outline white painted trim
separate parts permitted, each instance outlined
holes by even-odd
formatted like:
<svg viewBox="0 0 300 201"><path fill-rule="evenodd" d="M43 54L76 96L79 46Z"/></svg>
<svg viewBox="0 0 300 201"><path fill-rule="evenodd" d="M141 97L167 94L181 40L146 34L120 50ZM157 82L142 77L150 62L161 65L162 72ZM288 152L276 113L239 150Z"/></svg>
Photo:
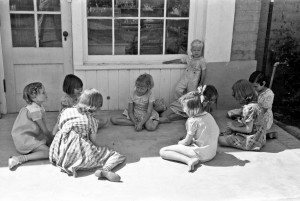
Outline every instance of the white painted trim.
<svg viewBox="0 0 300 201"><path fill-rule="evenodd" d="M0 83L1 81L0 86L0 113L6 114L7 113L6 102L6 96L4 90L3 82L4 78L4 70L2 49L1 34L1 30L0 32ZM1 28L1 23L0 26Z"/></svg>
<svg viewBox="0 0 300 201"><path fill-rule="evenodd" d="M206 61L211 62L226 62L230 61L232 41L235 10L235 0L208 0L207 3L206 27L205 38L205 53L204 53Z"/></svg>
<svg viewBox="0 0 300 201"><path fill-rule="evenodd" d="M72 21L72 25L73 45L73 64L76 65L83 65L83 51L84 53L83 44L83 36L84 38L83 31L83 15L82 13L85 7L83 7L83 1L79 0L73 0L71 5Z"/></svg>
<svg viewBox="0 0 300 201"><path fill-rule="evenodd" d="M159 64L153 63L150 64L93 64L89 64L74 66L74 70L77 71L97 70L123 70L142 69L185 69L187 65L183 64L165 64L157 63Z"/></svg>

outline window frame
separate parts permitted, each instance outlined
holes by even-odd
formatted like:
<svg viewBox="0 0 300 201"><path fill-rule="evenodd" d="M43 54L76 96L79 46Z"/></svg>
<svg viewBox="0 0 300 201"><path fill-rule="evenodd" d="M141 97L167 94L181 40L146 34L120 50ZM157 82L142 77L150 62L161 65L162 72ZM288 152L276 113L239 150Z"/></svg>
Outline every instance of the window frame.
<svg viewBox="0 0 300 201"><path fill-rule="evenodd" d="M87 3L87 0L83 0L81 4L82 8L82 18L82 39L83 61L84 63L89 64L101 63L106 64L122 63L131 64L137 64L160 63L167 60L177 59L183 56L182 54L164 54L164 48L163 50L163 54L159 55L88 55L88 39L87 34L88 36L87 18L88 20L86 7ZM201 32L203 33L204 26L196 26L196 23L200 23L199 22L198 18L204 16L200 16L197 10L201 12L203 9L203 5L199 1L195 0L190 0L189 22L188 45L187 49L190 50L190 42L194 39L196 34ZM155 19L163 19L166 24L166 16L163 17L155 17ZM148 17L138 17L138 19L148 19ZM202 40L203 40L203 34L201 34L202 37L197 37ZM89 19L93 19L93 17L89 17ZM166 0L165 1L165 7L166 9ZM165 29L164 31L164 38L165 36ZM113 19L117 18L112 17ZM165 47L165 44L162 45ZM113 4L114 6L114 1ZM140 26L139 29L140 31Z"/></svg>

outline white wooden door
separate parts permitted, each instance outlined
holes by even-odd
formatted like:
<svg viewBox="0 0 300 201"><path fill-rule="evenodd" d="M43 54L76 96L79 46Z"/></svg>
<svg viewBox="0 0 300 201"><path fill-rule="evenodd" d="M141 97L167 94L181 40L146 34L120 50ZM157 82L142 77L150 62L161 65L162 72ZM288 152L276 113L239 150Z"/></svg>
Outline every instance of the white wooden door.
<svg viewBox="0 0 300 201"><path fill-rule="evenodd" d="M48 100L45 104L46 111L57 111L59 107L59 100L63 93L62 88L63 79L66 74L73 73L72 60L72 41L71 18L71 1L67 0L0 0L1 37L2 43L5 82L7 106L7 112L18 112L20 108L24 106L25 102L22 98L23 89L27 84L38 81L43 83L46 89L48 96ZM64 32L69 34L67 37L62 36Z"/></svg>

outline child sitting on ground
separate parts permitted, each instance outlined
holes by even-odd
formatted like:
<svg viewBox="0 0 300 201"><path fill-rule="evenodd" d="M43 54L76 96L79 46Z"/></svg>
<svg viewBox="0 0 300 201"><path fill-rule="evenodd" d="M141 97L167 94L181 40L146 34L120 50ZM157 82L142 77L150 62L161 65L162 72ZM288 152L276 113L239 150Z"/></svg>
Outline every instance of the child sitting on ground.
<svg viewBox="0 0 300 201"><path fill-rule="evenodd" d="M258 104L262 107L264 114L264 119L266 127L266 134L267 138L275 138L277 137L276 132L270 132L270 128L271 128L273 123L273 119L272 106L274 98L274 94L272 90L267 86L269 86L267 78L263 73L259 71L255 71L250 75L249 80L252 84L252 85L257 92L258 94Z"/></svg>
<svg viewBox="0 0 300 201"><path fill-rule="evenodd" d="M182 103L180 102L181 98L177 100L176 100L170 104L166 111L165 111L161 114L160 121L162 123L179 120L186 119L188 118L188 116L183 110ZM212 106L213 104L217 104L218 97L218 93L216 88L212 85L206 85L202 86L198 87L198 92L202 94L204 96L204 100L203 104L204 110L208 112L212 112Z"/></svg>
<svg viewBox="0 0 300 201"><path fill-rule="evenodd" d="M187 64L187 68L186 68L175 89L175 97L174 95L175 100L176 100L186 93L192 91L196 91L198 86L203 85L206 75L206 66L205 61L203 57L203 53L204 43L201 41L196 39L192 41L191 46L191 52L192 54L185 57L181 59L179 59L168 61L163 62L164 64L179 63L185 63Z"/></svg>
<svg viewBox="0 0 300 201"><path fill-rule="evenodd" d="M47 159L49 156L49 147L51 143L53 138L50 132L47 128L45 118L45 110L42 105L47 99L47 95L44 86L39 82L34 82L26 86L23 91L23 99L26 101L27 105L21 109L15 121L11 132L15 146L18 152L22 154L18 156L13 156L9 158L8 162L9 170L27 161L42 159Z"/></svg>
<svg viewBox="0 0 300 201"><path fill-rule="evenodd" d="M228 146L233 147L244 150L253 151L257 151L261 149L265 145L266 141L266 133L264 121L263 116L263 110L257 102L257 94L252 85L249 81L243 79L238 81L234 84L232 88L233 92L233 96L242 106L240 116L237 121L227 122L227 130L221 134L218 141L221 146Z"/></svg>
<svg viewBox="0 0 300 201"><path fill-rule="evenodd" d="M137 79L135 83L135 89L131 95L130 93L128 108L124 111L122 115L115 116L111 118L111 122L115 125L134 126L136 131L140 131L145 128L149 131L153 131L157 128L159 121L159 115L153 108L153 103L155 100L154 96L151 90L154 86L153 77L149 74L145 73L145 74L140 75Z"/></svg>
<svg viewBox="0 0 300 201"><path fill-rule="evenodd" d="M98 177L104 177L111 181L115 182L120 181L120 176L112 171L113 168L125 161L125 157L118 153L106 147L99 147L96 143L96 137L98 129L98 120L93 117L93 113L94 113L101 108L103 100L102 95L95 89L86 89L79 98L79 102L72 108L67 108L62 111L58 124L58 130L50 147L49 159L52 164L58 167L64 172L75 177L77 176L77 170L91 170L96 168L100 168L94 173Z"/></svg>
<svg viewBox="0 0 300 201"><path fill-rule="evenodd" d="M219 133L219 128L215 120L212 115L205 111L203 105L204 97L201 93L197 92L190 92L182 97L183 110L189 117L186 122L186 127L187 133L184 139L179 141L177 145L173 145L165 147L160 150L160 155L163 159L179 161L184 163L188 165L188 171L193 171L196 165L200 162L205 162L210 160L214 158L216 154L217 148L217 144Z"/></svg>

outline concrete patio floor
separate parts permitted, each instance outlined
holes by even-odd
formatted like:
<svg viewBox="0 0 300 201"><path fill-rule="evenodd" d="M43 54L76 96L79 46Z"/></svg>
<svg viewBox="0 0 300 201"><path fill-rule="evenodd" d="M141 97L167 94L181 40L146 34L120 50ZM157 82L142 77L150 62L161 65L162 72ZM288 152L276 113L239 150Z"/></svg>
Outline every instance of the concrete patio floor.
<svg viewBox="0 0 300 201"><path fill-rule="evenodd" d="M97 179L92 172L79 172L77 179L69 176L50 164L48 160L29 162L20 166L14 171L10 171L7 166L8 157L17 153L14 147L10 132L17 114L6 114L0 120L0 201L18 200L35 201L85 200L90 201L98 200L109 201L117 201L121 200L138 201L150 200L157 201L220 201L247 201L300 201L300 141L274 124L274 128L278 133L278 138L269 140L264 148L259 152L248 152L230 148L218 147L218 152L215 159L198 166L195 172L191 173L187 172L187 166L181 163L167 161L159 158L159 149L165 146L177 143L179 139L185 135L185 121L176 121L169 124L161 124L155 132L135 132L133 127L114 126L110 123L99 131L97 142L101 145L106 145L118 151L127 157L127 162L116 169L117 173L122 177L122 182L116 183ZM225 110L218 110L213 114L222 131L226 124ZM47 112L48 128L51 130L56 120L57 112ZM101 111L104 116L118 115L121 111Z"/></svg>

